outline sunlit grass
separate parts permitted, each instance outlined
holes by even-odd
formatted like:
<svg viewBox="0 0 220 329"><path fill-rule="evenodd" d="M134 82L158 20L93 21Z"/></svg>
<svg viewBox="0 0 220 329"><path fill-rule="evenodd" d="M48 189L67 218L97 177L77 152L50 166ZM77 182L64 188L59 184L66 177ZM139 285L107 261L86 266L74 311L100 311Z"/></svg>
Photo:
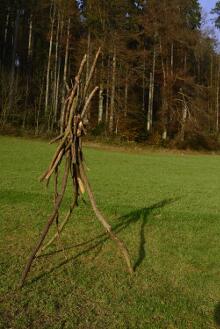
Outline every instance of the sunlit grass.
<svg viewBox="0 0 220 329"><path fill-rule="evenodd" d="M203 155L131 154L103 151L87 148L86 153L88 172L99 206L108 217L115 231L125 242L130 252L135 271L133 278L126 272L126 267L113 242L106 238L89 205L82 203L73 216L62 236L62 246L59 241L47 252L51 255L38 259L33 266L26 285L21 292L17 288L23 268L31 250L52 208L52 186L47 190L37 179L47 166L55 148L43 142L12 138L0 137L0 268L1 281L0 290L0 327L7 328L146 328L154 329L161 328L217 328L215 310L220 300L220 174L220 157ZM63 214L71 201L71 186L69 186L62 210ZM65 253L56 251L61 249L65 245Z"/></svg>

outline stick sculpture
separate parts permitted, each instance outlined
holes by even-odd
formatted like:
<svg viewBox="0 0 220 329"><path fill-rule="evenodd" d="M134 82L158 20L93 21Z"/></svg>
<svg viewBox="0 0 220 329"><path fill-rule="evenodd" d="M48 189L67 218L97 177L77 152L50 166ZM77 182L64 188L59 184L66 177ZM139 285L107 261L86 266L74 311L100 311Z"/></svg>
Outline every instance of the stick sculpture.
<svg viewBox="0 0 220 329"><path fill-rule="evenodd" d="M91 186L88 180L84 165L84 161L82 147L82 137L85 133L85 128L87 113L90 103L98 88L97 86L89 93L89 89L100 52L100 48L95 57L86 81L83 81L83 72L88 57L85 55L81 63L78 74L75 78L75 84L69 91L65 104L65 110L64 110L61 130L62 134L50 142L52 143L59 142L59 144L48 168L39 180L44 181L48 184L52 175L54 175L54 208L52 213L48 220L38 241L32 252L22 275L21 284L22 288L33 263L37 256L58 238L68 221L74 209L78 204L79 197L86 191L88 195L92 208L101 224L103 225L110 238L115 241L118 248L125 260L127 264L129 272L132 273L133 271L128 251L124 244L113 232L111 227L97 206ZM62 224L58 226L59 210L64 197L69 176L70 176L72 181L74 190L72 203L68 212ZM55 220L57 224L57 232L51 240L43 247L43 243L50 229ZM59 168L63 160L65 163L65 167L62 179L61 192L58 191Z"/></svg>

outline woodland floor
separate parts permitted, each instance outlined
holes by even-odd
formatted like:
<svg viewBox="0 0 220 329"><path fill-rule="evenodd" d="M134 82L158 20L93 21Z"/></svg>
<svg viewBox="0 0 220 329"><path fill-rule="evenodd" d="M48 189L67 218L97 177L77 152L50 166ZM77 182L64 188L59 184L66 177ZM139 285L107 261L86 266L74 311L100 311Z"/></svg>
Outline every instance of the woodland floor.
<svg viewBox="0 0 220 329"><path fill-rule="evenodd" d="M48 251L50 254L37 260L28 278L27 284L21 291L17 288L25 262L51 210L52 185L48 190L37 180L41 173L46 169L55 147L44 142L5 137L0 138L0 328L38 328L42 329L75 328L101 329L105 328L184 329L192 328L199 329L218 328L220 321L220 157L213 155L188 155L159 153L137 154L86 148L85 152L91 180L99 206L108 217L115 231L125 242L130 252L136 273L131 277L113 242L108 239L91 211L89 204L81 204L72 218L62 237L66 252L57 252L62 248L59 242ZM67 210L71 198L70 185L63 207L63 211Z"/></svg>

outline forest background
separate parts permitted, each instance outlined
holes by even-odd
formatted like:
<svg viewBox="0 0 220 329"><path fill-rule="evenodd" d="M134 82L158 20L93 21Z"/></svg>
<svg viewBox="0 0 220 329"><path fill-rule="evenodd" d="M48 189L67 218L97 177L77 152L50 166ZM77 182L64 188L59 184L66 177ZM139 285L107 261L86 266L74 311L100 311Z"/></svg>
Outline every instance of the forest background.
<svg viewBox="0 0 220 329"><path fill-rule="evenodd" d="M210 26L210 17L205 15L198 0L138 0L91 0L83 1L48 0L34 1L14 0L8 1L2 0L0 11L0 126L1 132L29 132L38 136L47 134L52 135L59 131L65 99L83 55L88 53L87 72L89 71L93 55L100 46L102 50L92 87L99 86L99 91L94 99L89 112L89 135L120 140L142 142L147 144L210 149L219 149L220 145L219 131L220 73L220 60L218 39ZM220 1L214 3L212 12L216 28L220 27Z"/></svg>

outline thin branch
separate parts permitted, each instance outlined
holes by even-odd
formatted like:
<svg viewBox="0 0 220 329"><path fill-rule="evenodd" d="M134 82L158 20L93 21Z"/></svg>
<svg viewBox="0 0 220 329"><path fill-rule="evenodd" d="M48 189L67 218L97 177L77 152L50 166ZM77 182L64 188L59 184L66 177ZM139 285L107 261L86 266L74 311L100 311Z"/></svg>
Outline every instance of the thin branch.
<svg viewBox="0 0 220 329"><path fill-rule="evenodd" d="M62 182L62 187L61 194L57 197L53 212L48 220L48 221L41 235L39 240L34 248L32 253L28 261L22 276L20 287L23 287L24 283L32 265L37 253L41 247L42 244L52 224L56 218L58 210L62 202L64 195L66 189L69 172L70 159L67 156L66 161L66 163L65 170Z"/></svg>
<svg viewBox="0 0 220 329"><path fill-rule="evenodd" d="M94 194L91 187L84 169L82 162L81 162L79 167L80 171L80 174L82 178L88 194L93 210L96 215L97 218L104 227L106 231L109 235L111 239L115 241L117 245L127 264L128 270L132 275L133 271L133 268L131 264L130 257L127 249L123 242L114 234L111 227L103 215L98 208L94 197Z"/></svg>

